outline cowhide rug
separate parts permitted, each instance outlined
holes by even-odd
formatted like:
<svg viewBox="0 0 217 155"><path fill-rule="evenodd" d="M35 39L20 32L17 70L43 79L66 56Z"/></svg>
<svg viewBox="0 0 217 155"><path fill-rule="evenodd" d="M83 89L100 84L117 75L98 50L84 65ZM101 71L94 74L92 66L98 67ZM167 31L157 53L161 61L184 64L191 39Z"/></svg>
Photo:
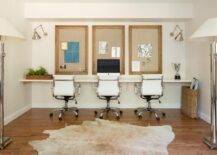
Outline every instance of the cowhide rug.
<svg viewBox="0 0 217 155"><path fill-rule="evenodd" d="M43 132L49 134L49 138L43 140L33 141L29 143L38 151L39 155L109 155L107 154L117 155L164 155L168 154L167 145L173 140L175 136L172 130L171 126L152 126L144 127L138 126L122 123L104 120L97 119L94 121L85 121L80 125L73 125L57 130L50 130Z"/></svg>

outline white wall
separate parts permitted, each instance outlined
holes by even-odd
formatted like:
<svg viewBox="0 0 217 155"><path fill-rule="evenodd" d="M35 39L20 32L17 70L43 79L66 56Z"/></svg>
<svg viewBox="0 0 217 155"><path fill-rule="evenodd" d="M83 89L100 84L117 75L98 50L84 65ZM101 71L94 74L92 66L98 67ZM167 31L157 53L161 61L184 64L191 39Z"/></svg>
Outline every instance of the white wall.
<svg viewBox="0 0 217 155"><path fill-rule="evenodd" d="M130 3L108 3L110 2L102 3L79 3L79 1L76 3L36 3L26 3L26 7L25 14L26 18L33 19L188 19L193 17L193 7L192 3L136 3L138 2Z"/></svg>
<svg viewBox="0 0 217 155"><path fill-rule="evenodd" d="M187 70L187 74L186 74L189 78L194 77L198 78L200 81L200 85L199 106L199 112L202 118L207 121L210 121L210 62L209 53L210 55L209 48L209 41L203 41L188 41L187 46L187 56L186 54L187 61L186 65ZM211 17L213 17L217 18L217 1L215 0L196 0L194 1L195 7L195 18L186 24L186 32L188 39L192 33L207 19Z"/></svg>
<svg viewBox="0 0 217 155"><path fill-rule="evenodd" d="M55 68L55 25L89 25L89 64L88 66L89 70L88 72L90 76L92 73L92 62L91 58L92 52L92 40L91 25L108 25L125 25L125 33L127 38L128 34L128 25L133 24L158 24L163 25L163 74L166 79L172 79L174 76L174 71L171 63L176 62L181 62L181 74L183 79L185 79L185 74L186 70L185 65L185 59L186 55L185 42L178 42L171 38L170 39L169 33L172 32L176 24L179 24L185 32L185 22L157 22L153 23L141 22L45 22L47 21L41 22L34 21L32 24L32 29L34 29L37 25L42 24L47 32L48 32L48 36L44 37L40 40L34 41L32 43L32 67L44 66L52 74L54 74ZM56 101L52 100L51 88L51 84L43 84L33 84L32 89L32 103L33 107L53 107L56 105L51 103ZM162 100L164 104L160 105L156 104L155 106L165 108L180 108L180 104L181 84L166 84L164 96ZM88 84L82 83L81 95L79 98L79 106L83 108L92 107L98 107L102 105L101 102L97 98L95 93L93 84ZM137 107L143 103L134 93L133 84L122 84L121 107L129 108L133 108ZM126 51L125 56L125 68L126 74L129 74L128 66L129 62L128 53L128 39L125 39L125 46Z"/></svg>
<svg viewBox="0 0 217 155"><path fill-rule="evenodd" d="M23 41L15 39L6 38L5 45L6 56L5 71L5 119L6 123L14 119L21 114L27 110L31 108L31 89L27 87L22 85L19 80L23 75L24 71L30 66L31 62L31 42L28 40ZM24 18L24 0L10 0L4 1L6 0L0 0L0 16L7 19L21 32L26 35L28 24Z"/></svg>

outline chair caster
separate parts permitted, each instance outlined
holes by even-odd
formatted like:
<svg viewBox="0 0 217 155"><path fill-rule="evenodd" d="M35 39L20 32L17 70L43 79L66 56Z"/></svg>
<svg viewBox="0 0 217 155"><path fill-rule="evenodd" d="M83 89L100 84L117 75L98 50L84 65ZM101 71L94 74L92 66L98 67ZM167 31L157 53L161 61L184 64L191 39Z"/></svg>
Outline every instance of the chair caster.
<svg viewBox="0 0 217 155"><path fill-rule="evenodd" d="M139 114L137 117L139 118L137 119L141 119L142 117L143 116Z"/></svg>
<svg viewBox="0 0 217 155"><path fill-rule="evenodd" d="M98 112L96 111L94 111L95 116L97 116Z"/></svg>
<svg viewBox="0 0 217 155"><path fill-rule="evenodd" d="M61 121L64 119L61 117L58 118L60 122Z"/></svg>
<svg viewBox="0 0 217 155"><path fill-rule="evenodd" d="M78 114L79 110L78 109L75 110Z"/></svg>
<svg viewBox="0 0 217 155"><path fill-rule="evenodd" d="M77 119L79 115L77 114L75 116Z"/></svg>
<svg viewBox="0 0 217 155"><path fill-rule="evenodd" d="M155 118L157 119L155 120L160 121L160 118L158 117Z"/></svg>
<svg viewBox="0 0 217 155"><path fill-rule="evenodd" d="M50 113L49 116L50 118L53 117L53 113Z"/></svg>
<svg viewBox="0 0 217 155"><path fill-rule="evenodd" d="M136 110L138 109L134 110L134 113L137 114L138 110Z"/></svg>
<svg viewBox="0 0 217 155"><path fill-rule="evenodd" d="M123 111L120 111L120 115L122 116L123 115Z"/></svg>
<svg viewBox="0 0 217 155"><path fill-rule="evenodd" d="M119 120L120 118L120 116L116 116L116 119Z"/></svg>
<svg viewBox="0 0 217 155"><path fill-rule="evenodd" d="M102 119L105 117L101 116L98 118Z"/></svg>
<svg viewBox="0 0 217 155"><path fill-rule="evenodd" d="M165 117L166 115L166 113L162 112L162 116Z"/></svg>

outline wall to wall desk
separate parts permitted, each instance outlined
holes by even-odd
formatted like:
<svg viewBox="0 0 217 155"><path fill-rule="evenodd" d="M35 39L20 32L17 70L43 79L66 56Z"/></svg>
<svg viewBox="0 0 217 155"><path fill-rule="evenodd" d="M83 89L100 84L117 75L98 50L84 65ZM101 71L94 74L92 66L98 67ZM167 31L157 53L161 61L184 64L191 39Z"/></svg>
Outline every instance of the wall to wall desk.
<svg viewBox="0 0 217 155"><path fill-rule="evenodd" d="M181 42L177 42L172 38L170 37L169 33L173 31L174 27L178 24L185 30L185 22L116 22L118 21L110 22L103 22L95 21L97 22L82 21L78 22L56 21L32 21L32 30L36 25L42 24L45 28L48 34L48 36L36 41L32 41L32 67L44 66L51 74L55 74L55 25L88 25L88 71L87 75L79 75L76 80L81 83L81 94L78 99L79 105L77 106L84 108L90 108L103 107L105 102L98 99L95 92L95 85L94 81L96 81L95 77L93 73L93 59L92 54L93 49L92 45L93 39L92 31L93 25L123 25L125 29L125 55L124 53L125 69L124 67L125 73L121 77L121 104L116 106L127 108L135 108L144 104L144 102L139 97L135 95L134 90L134 83L139 81L140 76L134 75L130 75L129 64L129 25L162 25L162 71L164 75L164 96L162 99L162 104L155 103L153 107L168 108L179 108L180 106L181 85L189 84L190 80L186 80L186 71L185 60L186 58L185 41ZM27 85L32 85L31 89L32 93L32 106L38 108L55 107L59 105L54 103L60 102L53 99L52 94L52 89L51 81L32 81L20 80ZM175 61L181 63L181 68L180 73L182 77L182 81L174 81L173 79L175 72L172 65Z"/></svg>

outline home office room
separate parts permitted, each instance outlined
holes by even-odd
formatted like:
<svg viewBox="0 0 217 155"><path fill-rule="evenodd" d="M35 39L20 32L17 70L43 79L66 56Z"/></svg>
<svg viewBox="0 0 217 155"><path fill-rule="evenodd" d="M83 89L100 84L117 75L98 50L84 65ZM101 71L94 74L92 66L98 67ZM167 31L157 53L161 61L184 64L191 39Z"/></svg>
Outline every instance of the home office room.
<svg viewBox="0 0 217 155"><path fill-rule="evenodd" d="M155 1L143 0L122 0L114 1L102 0L79 1L73 0L23 0L19 1L11 0L0 0L0 15L1 61L1 107L0 154L37 154L41 155L102 154L196 154L217 154L216 119L216 69L217 3L213 0L174 0Z"/></svg>

